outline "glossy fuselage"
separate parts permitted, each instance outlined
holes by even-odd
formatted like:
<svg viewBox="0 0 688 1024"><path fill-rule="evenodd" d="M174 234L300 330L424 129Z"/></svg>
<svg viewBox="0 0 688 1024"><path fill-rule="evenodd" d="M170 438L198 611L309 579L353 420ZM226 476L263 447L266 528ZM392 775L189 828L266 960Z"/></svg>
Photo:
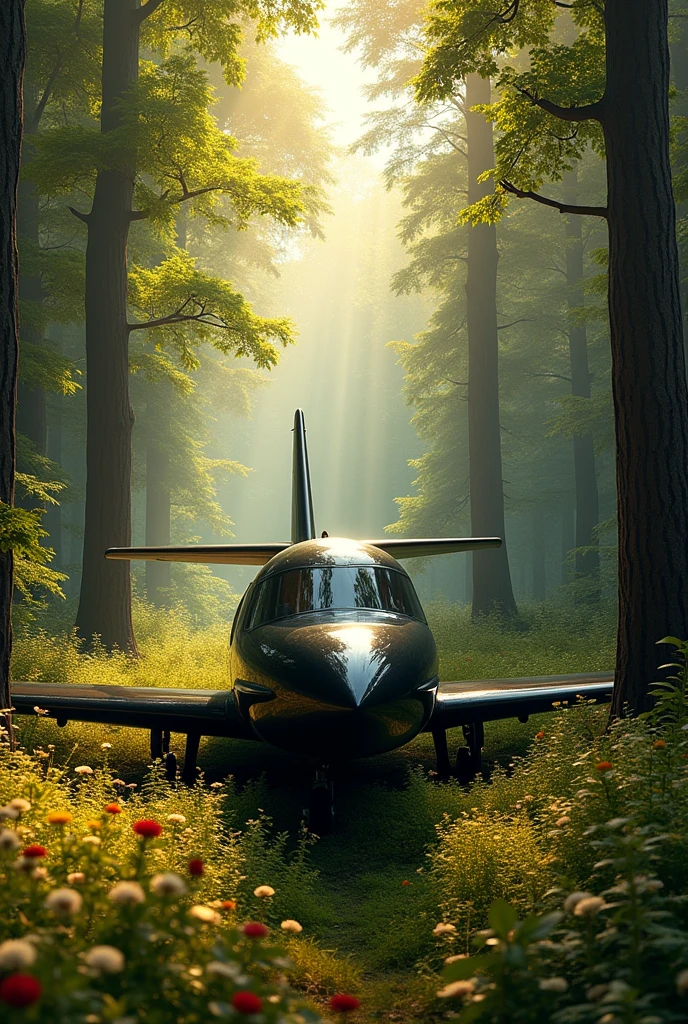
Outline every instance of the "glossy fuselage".
<svg viewBox="0 0 688 1024"><path fill-rule="evenodd" d="M251 615L257 587L272 575L298 569L330 567L379 567L406 575L394 558L373 546L334 538L295 544L266 564L246 593L235 619L230 648L230 670L236 701L242 717L260 739L281 748L328 763L337 760L372 756L406 744L425 727L432 714L437 691L437 653L432 633L424 621L398 612L361 607L306 611L282 617L251 627Z"/></svg>

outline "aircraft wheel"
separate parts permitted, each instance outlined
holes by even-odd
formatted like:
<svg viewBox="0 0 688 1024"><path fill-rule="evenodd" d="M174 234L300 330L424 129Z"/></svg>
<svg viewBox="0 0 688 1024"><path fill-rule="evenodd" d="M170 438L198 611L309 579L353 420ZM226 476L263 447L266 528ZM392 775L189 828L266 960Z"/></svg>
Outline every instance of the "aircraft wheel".
<svg viewBox="0 0 688 1024"><path fill-rule="evenodd" d="M177 778L177 760L176 756L173 752L169 752L165 755L164 762L167 780L171 783L175 783Z"/></svg>
<svg viewBox="0 0 688 1024"><path fill-rule="evenodd" d="M308 812L308 830L319 836L326 836L332 831L334 818L333 798L332 787L328 784L316 784L311 791Z"/></svg>
<svg viewBox="0 0 688 1024"><path fill-rule="evenodd" d="M456 777L460 784L465 785L472 781L475 777L475 771L472 754L470 748L466 746L460 746L457 751L456 766Z"/></svg>

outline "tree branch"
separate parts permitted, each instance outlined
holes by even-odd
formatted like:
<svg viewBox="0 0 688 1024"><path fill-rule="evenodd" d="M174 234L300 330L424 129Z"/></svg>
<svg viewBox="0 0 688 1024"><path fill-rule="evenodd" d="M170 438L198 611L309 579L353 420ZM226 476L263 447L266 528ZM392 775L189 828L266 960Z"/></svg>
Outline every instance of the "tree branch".
<svg viewBox="0 0 688 1024"><path fill-rule="evenodd" d="M141 23L142 22L151 15L166 1L164 0L148 0L145 4L140 7L137 13L137 17Z"/></svg>
<svg viewBox="0 0 688 1024"><path fill-rule="evenodd" d="M534 373L529 373L525 375L534 378L553 378L563 380L571 383L571 378L567 376L552 372Z"/></svg>
<svg viewBox="0 0 688 1024"><path fill-rule="evenodd" d="M534 322L539 318L533 317L526 317L524 318L520 318L503 325L499 325L497 328L498 331L506 329L511 327L517 324L525 322Z"/></svg>
<svg viewBox="0 0 688 1024"><path fill-rule="evenodd" d="M82 221L83 223L88 224L90 217L90 215L82 212L78 210L71 206L68 206L69 211L78 219Z"/></svg>
<svg viewBox="0 0 688 1024"><path fill-rule="evenodd" d="M524 88L520 88L519 92L530 100L532 104L538 106L546 112L562 120L570 122L581 122L587 120L593 120L602 121L603 107L601 100L594 103L578 106L563 107L545 98L539 98Z"/></svg>
<svg viewBox="0 0 688 1024"><path fill-rule="evenodd" d="M519 198L527 198L546 206L558 210L561 214L582 215L601 217L606 219L608 215L608 207L586 206L571 205L559 202L534 192L521 190L503 178L498 183L506 192Z"/></svg>

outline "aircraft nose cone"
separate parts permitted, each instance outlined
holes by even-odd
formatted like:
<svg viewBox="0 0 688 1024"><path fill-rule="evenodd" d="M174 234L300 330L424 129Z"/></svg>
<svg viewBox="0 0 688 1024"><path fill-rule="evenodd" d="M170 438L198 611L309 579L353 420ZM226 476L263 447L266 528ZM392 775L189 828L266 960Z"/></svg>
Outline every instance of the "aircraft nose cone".
<svg viewBox="0 0 688 1024"><path fill-rule="evenodd" d="M392 670L391 653L385 644L380 642L379 632L374 627L362 624L337 627L328 630L324 653L329 671L330 700L344 707L361 708L374 701L375 695Z"/></svg>

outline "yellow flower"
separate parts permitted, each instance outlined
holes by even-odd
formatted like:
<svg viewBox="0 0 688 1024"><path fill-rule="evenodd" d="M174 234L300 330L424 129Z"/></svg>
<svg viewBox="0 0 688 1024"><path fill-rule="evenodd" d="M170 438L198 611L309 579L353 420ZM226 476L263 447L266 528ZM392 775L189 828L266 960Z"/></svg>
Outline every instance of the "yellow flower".
<svg viewBox="0 0 688 1024"><path fill-rule="evenodd" d="M48 812L47 821L50 824L62 826L68 824L73 820L73 816L69 811L56 811Z"/></svg>
<svg viewBox="0 0 688 1024"><path fill-rule="evenodd" d="M95 831L102 829L102 823L100 820L92 819L86 823L86 827L87 827Z"/></svg>

